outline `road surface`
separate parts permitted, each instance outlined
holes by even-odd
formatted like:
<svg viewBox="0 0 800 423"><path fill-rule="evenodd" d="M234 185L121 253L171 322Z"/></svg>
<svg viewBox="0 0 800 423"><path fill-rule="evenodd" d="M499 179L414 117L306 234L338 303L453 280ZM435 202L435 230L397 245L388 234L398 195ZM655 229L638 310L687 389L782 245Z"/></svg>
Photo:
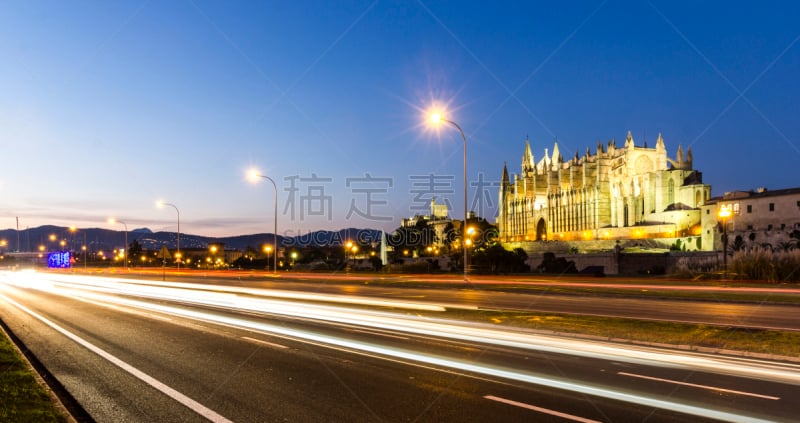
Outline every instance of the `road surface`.
<svg viewBox="0 0 800 423"><path fill-rule="evenodd" d="M100 421L578 421L792 421L800 411L794 400L800 384L800 369L795 365L600 343L500 330L495 327L416 316L414 310L437 310L433 304L405 299L392 305L393 312L376 310L373 304L352 304L270 296L270 291L219 285L214 288L83 277L19 273L0 275L0 317L71 394L93 420Z"/></svg>

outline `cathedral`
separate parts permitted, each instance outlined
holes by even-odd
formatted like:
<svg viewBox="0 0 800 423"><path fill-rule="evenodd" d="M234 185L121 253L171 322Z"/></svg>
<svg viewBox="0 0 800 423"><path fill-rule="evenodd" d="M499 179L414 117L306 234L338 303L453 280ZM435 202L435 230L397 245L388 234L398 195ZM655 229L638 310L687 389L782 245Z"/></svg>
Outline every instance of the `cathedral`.
<svg viewBox="0 0 800 423"><path fill-rule="evenodd" d="M669 158L662 136L659 134L654 148L636 145L629 131L622 148L612 140L604 145L599 141L595 155L588 148L583 156L563 158L556 141L550 153L546 148L543 155L537 162L527 139L522 159L521 173L510 178L507 167L504 163L499 196L498 224L500 240L506 242L543 241L551 240L574 241L641 239L648 238L661 241L666 245L676 238L700 235L700 207L709 199L711 187L702 183L702 173L693 169L691 147L685 153L679 145L675 158Z"/></svg>

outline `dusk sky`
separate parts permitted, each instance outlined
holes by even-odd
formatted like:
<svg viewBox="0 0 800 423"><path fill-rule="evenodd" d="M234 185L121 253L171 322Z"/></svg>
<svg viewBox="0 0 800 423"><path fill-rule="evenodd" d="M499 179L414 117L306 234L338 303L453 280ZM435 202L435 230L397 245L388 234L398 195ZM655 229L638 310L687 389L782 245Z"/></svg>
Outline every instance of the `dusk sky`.
<svg viewBox="0 0 800 423"><path fill-rule="evenodd" d="M614 138L620 146L630 130L637 145L653 145L662 132L670 158L680 145L692 148L695 164L715 196L731 190L800 187L800 4L796 2L629 1L539 2L347 1L230 2L226 1L2 1L0 18L0 228L35 227L48 224L123 229L105 222L112 215L131 228L176 231L175 209L154 207L158 199L179 207L182 232L215 237L272 231L273 189L266 179L252 185L244 175L253 166L278 182L279 233L352 227L394 230L402 218L424 211L432 195L452 205L451 216L462 216L462 139L453 127L429 130L424 111L437 103L467 134L471 208L493 222L497 204L497 187L504 162L517 174L527 136L537 160L557 141L567 159Z"/></svg>

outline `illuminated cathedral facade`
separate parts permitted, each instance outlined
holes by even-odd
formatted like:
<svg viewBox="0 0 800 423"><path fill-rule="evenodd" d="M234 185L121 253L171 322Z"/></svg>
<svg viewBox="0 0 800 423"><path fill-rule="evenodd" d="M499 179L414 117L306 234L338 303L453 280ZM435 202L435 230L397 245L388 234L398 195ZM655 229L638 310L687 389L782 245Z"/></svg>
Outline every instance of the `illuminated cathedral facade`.
<svg viewBox="0 0 800 423"><path fill-rule="evenodd" d="M632 135L628 132L624 145L619 148L613 140L606 143L599 142L594 155L588 148L583 156L562 157L557 143L537 161L527 140L522 158L521 173L510 176L506 165L504 165L499 193L498 227L501 242L562 240L567 241L611 240L647 238L666 240L700 234L700 207L709 199L711 187L702 183L702 173L694 170L691 147L685 153L679 145L675 158L669 158L663 137L659 134L654 148L635 145Z"/></svg>

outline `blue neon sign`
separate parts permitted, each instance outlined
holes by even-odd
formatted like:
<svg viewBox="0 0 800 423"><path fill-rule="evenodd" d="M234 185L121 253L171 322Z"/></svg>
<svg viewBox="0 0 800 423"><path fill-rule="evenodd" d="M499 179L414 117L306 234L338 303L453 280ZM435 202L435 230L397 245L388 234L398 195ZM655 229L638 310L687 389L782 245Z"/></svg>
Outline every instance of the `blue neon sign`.
<svg viewBox="0 0 800 423"><path fill-rule="evenodd" d="M70 252L55 252L48 254L48 268L70 268Z"/></svg>

